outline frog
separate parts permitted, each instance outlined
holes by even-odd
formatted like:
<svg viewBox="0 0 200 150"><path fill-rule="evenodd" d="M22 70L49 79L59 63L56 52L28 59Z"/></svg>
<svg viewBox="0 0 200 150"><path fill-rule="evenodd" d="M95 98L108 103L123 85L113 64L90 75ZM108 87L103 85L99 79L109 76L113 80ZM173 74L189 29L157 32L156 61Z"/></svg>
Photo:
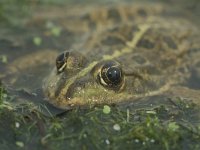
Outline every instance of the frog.
<svg viewBox="0 0 200 150"><path fill-rule="evenodd" d="M83 7L84 10L78 11L79 7L72 7L68 12L67 20L62 21L63 26L73 33L75 37L74 43L69 43L71 47L63 51L51 50L42 50L22 56L13 61L6 69L8 73L3 77L7 84L26 89L27 93L35 96L36 100L40 95L41 102L46 102L59 109L68 110L79 107L84 108L105 104L109 105L125 103L128 104L138 100L141 101L157 95L162 95L162 97L183 96L193 100L199 104L200 87L198 83L200 80L200 62L198 58L200 57L199 45L200 35L198 27L187 19L184 14L174 12L172 8L163 4L141 4L137 3L129 4L123 4L103 5L100 7L96 5ZM33 74L32 81L38 83L34 86L26 82L23 86L20 80L23 73L27 75L27 69ZM40 75L36 69L43 68L39 70L45 71L44 75L38 79ZM38 94L34 89L37 87L39 90Z"/></svg>

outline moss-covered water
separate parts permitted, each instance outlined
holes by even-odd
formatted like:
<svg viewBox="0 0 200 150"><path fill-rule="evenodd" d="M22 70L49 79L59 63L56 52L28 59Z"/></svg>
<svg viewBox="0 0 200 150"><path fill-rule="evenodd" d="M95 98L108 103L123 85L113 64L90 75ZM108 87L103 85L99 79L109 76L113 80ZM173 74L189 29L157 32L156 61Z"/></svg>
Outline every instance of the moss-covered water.
<svg viewBox="0 0 200 150"><path fill-rule="evenodd" d="M5 93L0 93L6 98L3 98L4 102L0 106L0 149L53 149L114 149L163 149L169 150L174 149L185 149L198 150L200 147L200 124L198 120L200 120L200 112L199 108L192 104L184 103L184 101L180 99L173 100L174 107L169 108L165 106L161 106L150 109L140 109L134 110L130 108L122 109L116 106L109 106L110 110L106 113L103 106L85 110L76 109L71 111L66 112L55 117L46 117L38 112L36 107L30 103L15 107L9 104L4 104L9 97L5 97ZM170 110L174 108L174 112Z"/></svg>

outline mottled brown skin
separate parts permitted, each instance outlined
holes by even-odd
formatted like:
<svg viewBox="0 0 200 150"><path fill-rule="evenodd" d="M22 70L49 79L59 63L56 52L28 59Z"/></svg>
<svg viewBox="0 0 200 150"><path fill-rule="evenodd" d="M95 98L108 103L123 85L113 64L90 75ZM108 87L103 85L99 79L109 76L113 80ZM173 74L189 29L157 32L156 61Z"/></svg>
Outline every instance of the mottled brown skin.
<svg viewBox="0 0 200 150"><path fill-rule="evenodd" d="M57 74L55 68L45 82L43 88L49 102L60 108L69 109L75 106L85 106L106 103L116 103L127 100L133 100L139 97L151 96L163 93L170 90L173 87L187 82L186 79L190 77L188 65L192 66L193 63L188 55L195 44L195 38L199 37L198 30L187 21L182 18L165 17L162 13L164 13L161 7L157 6L148 8L139 8L132 6L133 13L128 11L131 9L124 9L131 6L126 6L117 8L119 7L104 8L101 13L101 9L91 12L86 15L89 22L93 22L93 26L94 30L80 49L82 49L82 53L86 55L88 60L82 67L74 69L76 70L72 75L69 69L67 69L60 74ZM111 88L106 88L97 82L97 75L103 65L109 61L117 61L122 69L125 77L124 83L119 91ZM185 69L183 74L182 69Z"/></svg>
<svg viewBox="0 0 200 150"><path fill-rule="evenodd" d="M199 48L199 40L200 35L198 29L185 18L182 16L168 15L171 10L166 6L158 4L155 5L123 4L116 6L104 6L100 7L94 6L89 9L86 7L82 14L78 10L75 15L69 13L68 19L64 23L65 27L73 33L75 33L79 36L77 42L72 43L72 49L77 49L71 51L67 66L61 73L57 72L56 64L54 68L44 80L42 86L45 99L50 103L59 108L66 109L70 109L74 107L81 107L99 104L110 104L128 101L133 101L138 98L146 97L166 93L176 95L172 89L185 89L182 91L194 91L193 93L199 93L199 87L194 88L188 83L192 75L191 68L197 73L198 81L200 76L200 62L198 58L200 57ZM97 75L101 70L102 66L109 62L117 62L122 70L124 76L123 83L118 90L104 87L98 82ZM26 71L27 62L24 67ZM77 9L75 7L73 11Z"/></svg>

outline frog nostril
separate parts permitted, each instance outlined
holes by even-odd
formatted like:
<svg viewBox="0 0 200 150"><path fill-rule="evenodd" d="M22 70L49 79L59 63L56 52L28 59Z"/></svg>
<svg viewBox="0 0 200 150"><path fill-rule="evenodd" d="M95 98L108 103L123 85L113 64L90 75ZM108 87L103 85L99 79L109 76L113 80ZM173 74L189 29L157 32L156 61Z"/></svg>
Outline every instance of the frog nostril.
<svg viewBox="0 0 200 150"><path fill-rule="evenodd" d="M67 63L67 59L69 55L69 52L65 52L63 53L57 56L59 57L56 58L56 62L57 72L60 73L65 69Z"/></svg>

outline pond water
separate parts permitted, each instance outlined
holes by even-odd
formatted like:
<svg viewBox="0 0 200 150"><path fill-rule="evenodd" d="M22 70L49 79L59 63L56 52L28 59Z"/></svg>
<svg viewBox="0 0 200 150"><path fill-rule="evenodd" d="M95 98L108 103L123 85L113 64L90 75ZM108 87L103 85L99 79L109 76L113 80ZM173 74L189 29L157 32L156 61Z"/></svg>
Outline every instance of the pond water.
<svg viewBox="0 0 200 150"><path fill-rule="evenodd" d="M174 1L170 0L140 1L116 1L114 0L97 2L91 1L66 1L60 0L56 2L48 0L42 2L36 1L18 3L14 1L2 1L0 9L0 80L11 98L10 103L17 107L30 102L37 106L37 110L46 116L52 116L61 114L61 118L59 118L65 127L69 127L72 131L71 133L79 127L75 121L70 124L73 119L67 114L69 120L66 121L65 114L66 110L59 109L46 101L49 97L44 92L44 83L47 78L56 68L56 59L58 55L67 50L76 51L80 52L86 57L88 66L91 64L100 60L106 60L106 57L116 58L120 63L124 58L124 66L130 66L134 68L136 65L129 65L134 61L128 59L132 56L127 49L123 50L123 40L127 42L122 35L129 30L129 26L137 24L138 25L147 23L149 18L156 20L153 24L159 26L166 26L166 31L162 32L155 32L157 36L151 38L159 43L160 37L165 33L170 35L173 34L175 41L183 47L176 46L170 38L164 38L168 43L172 47L170 53L165 52L165 45L159 44L155 47L163 52L162 58L157 58L158 51L146 52L141 54L147 60L153 64L150 70L144 68L144 70L153 73L152 82L144 82L145 88L139 88L133 92L127 90L129 95L122 95L118 96L110 94L108 98L113 97L116 99L123 97L126 101L120 100L110 106L113 111L120 116L121 112L126 114L134 114L132 122L137 120L136 110L143 110L151 115L155 115L155 110L159 112L158 116L161 117L164 124L174 120L188 129L189 125L197 127L200 125L200 115L198 109L200 106L200 45L199 21L200 13L200 3L196 0L190 2L178 0ZM139 57L141 52L140 47L144 46L147 49L152 46L148 41L142 40L142 36L146 34L140 33L136 29L133 31L136 38L136 33L141 36L138 40L129 40L130 49L136 49L134 57L140 63L143 68L143 57ZM77 114L84 116L83 120L87 122L94 121L94 126L98 124L92 119L97 114L98 119L102 117L99 113L99 108L90 110L86 108L87 116L84 109L78 113L74 111L70 112L78 120ZM98 94L97 99L106 90L103 90L92 95L86 93L86 98L94 97ZM160 75L156 67L160 65L166 66L165 75L162 67ZM70 79L80 79L81 75L77 77L69 72ZM120 38L116 39L112 38L103 39L110 34ZM176 27L177 30L168 31L170 23L172 27ZM102 106L109 103L106 101L96 104ZM112 122L117 121L116 116L111 116ZM126 57L118 59L115 55L125 56ZM136 93L140 96L130 97L130 95ZM167 58L171 58L169 62L163 63ZM120 49L120 54L114 52ZM149 89L150 87L155 88L155 91ZM179 70L178 74L172 70ZM83 80L77 82L82 85ZM123 26L122 31L117 29ZM98 41L104 41L104 45ZM49 94L54 90L48 90ZM182 146L187 150L188 146ZM159 18L158 23L155 18ZM166 24L162 23L162 21L166 21ZM128 127L124 129L128 132ZM85 88L89 85L84 84ZM175 67L178 63L178 69ZM126 87L131 86L128 83ZM197 150L199 145L197 141ZM166 150L169 147L165 145ZM186 27L184 32L181 31ZM174 53L174 57L170 56ZM139 65L135 67L141 68ZM90 89L86 91L88 91L92 93ZM111 142L107 139L107 143ZM158 59L157 64L155 59ZM108 126L104 124L105 128Z"/></svg>

